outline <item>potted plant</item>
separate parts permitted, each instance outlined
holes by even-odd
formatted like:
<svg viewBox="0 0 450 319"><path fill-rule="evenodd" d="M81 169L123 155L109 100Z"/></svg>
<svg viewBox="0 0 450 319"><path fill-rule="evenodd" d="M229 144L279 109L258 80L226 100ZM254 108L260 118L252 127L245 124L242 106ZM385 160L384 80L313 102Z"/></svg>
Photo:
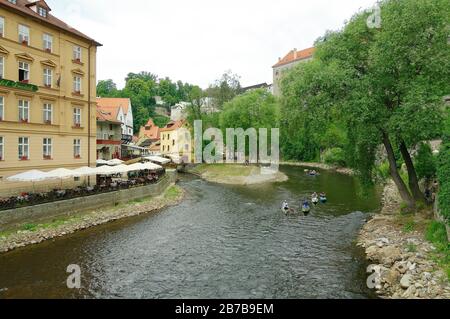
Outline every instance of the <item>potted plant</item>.
<svg viewBox="0 0 450 319"><path fill-rule="evenodd" d="M81 159L81 156L79 155L75 155L74 158L77 159Z"/></svg>
<svg viewBox="0 0 450 319"><path fill-rule="evenodd" d="M44 155L44 160L51 160L51 156L49 155Z"/></svg>
<svg viewBox="0 0 450 319"><path fill-rule="evenodd" d="M28 156L23 156L22 155L21 160L24 161L28 160Z"/></svg>
<svg viewBox="0 0 450 319"><path fill-rule="evenodd" d="M81 124L79 123L75 123L74 127L77 128L81 128Z"/></svg>
<svg viewBox="0 0 450 319"><path fill-rule="evenodd" d="M28 123L28 119L21 119L21 123Z"/></svg>
<svg viewBox="0 0 450 319"><path fill-rule="evenodd" d="M22 40L22 44L28 46L28 40Z"/></svg>

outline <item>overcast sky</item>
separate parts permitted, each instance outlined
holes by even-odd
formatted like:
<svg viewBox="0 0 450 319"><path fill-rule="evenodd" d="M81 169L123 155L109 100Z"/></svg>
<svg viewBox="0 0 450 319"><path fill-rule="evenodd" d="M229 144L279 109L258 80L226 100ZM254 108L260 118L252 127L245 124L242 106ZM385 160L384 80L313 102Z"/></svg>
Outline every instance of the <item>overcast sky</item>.
<svg viewBox="0 0 450 319"><path fill-rule="evenodd" d="M376 0L190 0L46 0L54 15L103 44L99 49L97 58L98 64L97 72L98 80L112 78L120 88L124 85L124 79L128 72L148 71L163 77L199 85L205 88L227 70L231 70L241 76L241 84L245 86L264 82L272 83L272 67L278 59L294 48L300 49L312 46L315 40L327 30L339 29L358 10L372 7Z"/></svg>

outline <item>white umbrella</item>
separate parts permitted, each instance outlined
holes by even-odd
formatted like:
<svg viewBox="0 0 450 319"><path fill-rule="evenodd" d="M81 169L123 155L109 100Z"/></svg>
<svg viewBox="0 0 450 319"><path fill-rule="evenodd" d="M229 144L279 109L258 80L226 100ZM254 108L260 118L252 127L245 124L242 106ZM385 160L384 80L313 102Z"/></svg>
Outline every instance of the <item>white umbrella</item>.
<svg viewBox="0 0 450 319"><path fill-rule="evenodd" d="M95 174L100 175L111 175L119 173L116 168L117 167L107 166L102 166L95 169Z"/></svg>
<svg viewBox="0 0 450 319"><path fill-rule="evenodd" d="M91 168L86 166L84 167L83 167L73 170L74 174L74 177L80 177L87 176L96 175L96 170L93 168Z"/></svg>
<svg viewBox="0 0 450 319"><path fill-rule="evenodd" d="M171 162L171 160L169 159L158 156L147 156L149 157L145 157L145 159L150 161L153 162L160 164L167 164Z"/></svg>
<svg viewBox="0 0 450 319"><path fill-rule="evenodd" d="M145 169L144 166L145 165L140 163L136 163L128 166L129 171L140 171Z"/></svg>
<svg viewBox="0 0 450 319"><path fill-rule="evenodd" d="M73 171L63 168L58 168L60 169L56 169L47 173L47 177L50 178L57 179L61 179L70 178L75 176Z"/></svg>
<svg viewBox="0 0 450 319"><path fill-rule="evenodd" d="M24 172L7 178L8 181L15 182L33 182L42 181L48 179L49 179L48 174L44 172L37 170L33 170L25 172Z"/></svg>
<svg viewBox="0 0 450 319"><path fill-rule="evenodd" d="M96 162L97 165L107 165L108 163L108 162L102 159L98 159Z"/></svg>
<svg viewBox="0 0 450 319"><path fill-rule="evenodd" d="M162 166L152 163L149 162L149 163L142 164L144 169L151 170L159 170L163 168Z"/></svg>
<svg viewBox="0 0 450 319"><path fill-rule="evenodd" d="M130 166L123 164L121 165L115 166L114 169L119 173L126 173L131 171L130 168Z"/></svg>
<svg viewBox="0 0 450 319"><path fill-rule="evenodd" d="M115 166L120 165L125 162L121 161L123 160L117 159L112 159L114 160L107 161L106 164L111 166Z"/></svg>

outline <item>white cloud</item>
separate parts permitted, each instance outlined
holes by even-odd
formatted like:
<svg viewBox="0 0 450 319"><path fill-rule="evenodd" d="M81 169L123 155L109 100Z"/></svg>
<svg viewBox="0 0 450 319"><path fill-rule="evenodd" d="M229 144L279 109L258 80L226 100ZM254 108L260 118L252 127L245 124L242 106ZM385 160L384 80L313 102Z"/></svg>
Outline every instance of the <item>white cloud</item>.
<svg viewBox="0 0 450 319"><path fill-rule="evenodd" d="M163 77L168 76L173 80L180 80L206 87L228 69L240 75L243 86L264 82L272 83L272 65L294 47L300 49L312 46L315 40L327 30L340 28L358 9L371 7L376 0L238 0L221 1L217 0L122 0L48 0L52 13L74 27L105 45L98 50L98 79L112 79L121 87L128 72L149 71Z"/></svg>

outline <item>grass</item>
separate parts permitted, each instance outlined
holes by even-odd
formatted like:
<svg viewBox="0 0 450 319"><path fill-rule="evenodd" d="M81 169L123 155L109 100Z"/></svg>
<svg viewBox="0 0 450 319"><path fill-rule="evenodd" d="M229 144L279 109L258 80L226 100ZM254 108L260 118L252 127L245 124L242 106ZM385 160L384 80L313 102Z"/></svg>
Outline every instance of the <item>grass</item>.
<svg viewBox="0 0 450 319"><path fill-rule="evenodd" d="M416 222L413 220L409 220L411 221L407 221L405 225L403 227L403 232L408 233L413 233L411 232L415 231L416 227Z"/></svg>
<svg viewBox="0 0 450 319"><path fill-rule="evenodd" d="M410 253L416 253L417 251L417 245L413 244L408 244L406 249L408 249L406 250Z"/></svg>
<svg viewBox="0 0 450 319"><path fill-rule="evenodd" d="M432 221L428 226L425 234L425 238L435 246L437 250L433 257L436 262L446 271L449 281L450 279L450 244L447 235L445 224L436 221Z"/></svg>
<svg viewBox="0 0 450 319"><path fill-rule="evenodd" d="M192 170L194 173L203 174L208 173L208 175L212 177L231 176L248 176L252 174L257 167L252 166L248 166L232 164L201 164L196 167Z"/></svg>
<svg viewBox="0 0 450 319"><path fill-rule="evenodd" d="M176 199L180 196L182 192L181 188L175 185L170 187L169 187L164 194L164 199L168 200L172 200Z"/></svg>

